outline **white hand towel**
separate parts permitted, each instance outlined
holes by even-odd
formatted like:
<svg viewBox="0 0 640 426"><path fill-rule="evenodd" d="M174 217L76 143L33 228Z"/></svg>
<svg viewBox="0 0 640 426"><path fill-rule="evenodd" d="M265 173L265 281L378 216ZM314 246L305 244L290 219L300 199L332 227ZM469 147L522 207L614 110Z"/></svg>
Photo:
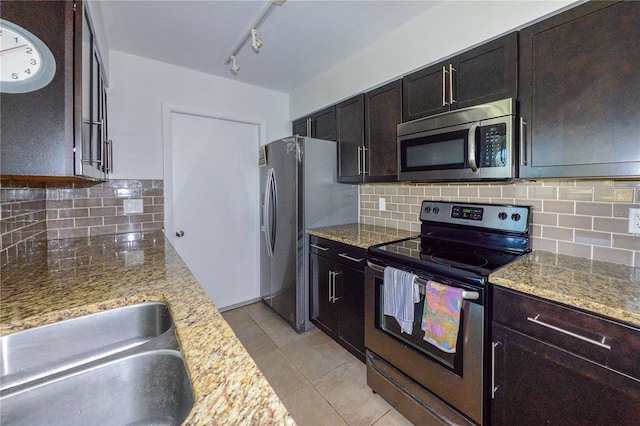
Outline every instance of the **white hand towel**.
<svg viewBox="0 0 640 426"><path fill-rule="evenodd" d="M414 303L420 302L419 285L415 282L417 275L390 267L386 267L384 272L383 315L393 316L400 326L402 332L409 334L413 332L414 310Z"/></svg>

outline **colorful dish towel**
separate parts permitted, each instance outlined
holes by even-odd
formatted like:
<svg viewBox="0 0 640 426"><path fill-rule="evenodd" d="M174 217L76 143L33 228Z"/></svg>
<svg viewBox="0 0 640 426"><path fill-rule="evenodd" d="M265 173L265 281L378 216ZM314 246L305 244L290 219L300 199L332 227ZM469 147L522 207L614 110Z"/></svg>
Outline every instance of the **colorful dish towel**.
<svg viewBox="0 0 640 426"><path fill-rule="evenodd" d="M393 316L400 326L402 332L412 335L414 316L414 304L420 301L419 285L416 282L417 275L411 273L390 267L386 267L384 273L383 311L384 315Z"/></svg>
<svg viewBox="0 0 640 426"><path fill-rule="evenodd" d="M462 295L463 289L448 286L432 281L428 281L426 287L426 291L423 315L421 327L425 333L424 340L434 345L444 352L451 353L455 353L460 321L460 314L463 300Z"/></svg>

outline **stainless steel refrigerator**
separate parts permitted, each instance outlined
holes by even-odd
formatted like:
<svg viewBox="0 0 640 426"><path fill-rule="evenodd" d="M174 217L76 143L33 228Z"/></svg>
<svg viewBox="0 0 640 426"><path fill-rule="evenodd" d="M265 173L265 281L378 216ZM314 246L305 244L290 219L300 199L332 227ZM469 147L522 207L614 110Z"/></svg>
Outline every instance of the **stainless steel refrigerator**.
<svg viewBox="0 0 640 426"><path fill-rule="evenodd" d="M260 257L261 279L261 298L289 323L298 333L310 328L308 301L308 236L305 229L326 226L358 222L359 191L357 186L337 184L337 142L294 136L272 142L261 149L260 162L261 250Z"/></svg>

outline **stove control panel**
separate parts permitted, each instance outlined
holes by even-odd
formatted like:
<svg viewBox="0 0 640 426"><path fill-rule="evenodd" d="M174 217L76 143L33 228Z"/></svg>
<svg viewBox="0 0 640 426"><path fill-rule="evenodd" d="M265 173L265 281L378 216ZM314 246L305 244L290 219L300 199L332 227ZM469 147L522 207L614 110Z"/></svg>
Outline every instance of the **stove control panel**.
<svg viewBox="0 0 640 426"><path fill-rule="evenodd" d="M479 227L502 231L517 232L523 233L528 231L530 212L531 208L527 206L484 204L446 202L440 201L423 201L420 214L420 220L422 221L454 224L462 226Z"/></svg>

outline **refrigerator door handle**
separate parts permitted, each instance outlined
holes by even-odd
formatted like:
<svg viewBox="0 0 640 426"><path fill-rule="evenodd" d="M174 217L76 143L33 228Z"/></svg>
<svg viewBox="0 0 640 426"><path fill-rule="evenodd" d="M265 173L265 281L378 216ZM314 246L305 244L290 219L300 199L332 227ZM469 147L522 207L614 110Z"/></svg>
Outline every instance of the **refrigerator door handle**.
<svg viewBox="0 0 640 426"><path fill-rule="evenodd" d="M272 226L273 218L271 214L273 201L273 185L274 173L273 169L269 169L267 177L267 183L265 189L265 201L263 207L263 228L265 236L265 241L267 250L267 254L269 257L273 257L273 247L274 249L272 234Z"/></svg>
<svg viewBox="0 0 640 426"><path fill-rule="evenodd" d="M271 249L272 257L275 249L275 244L277 233L277 223L278 207L277 186L277 182L274 169L271 169L272 183L272 194L271 198L272 210L272 222L270 226Z"/></svg>

